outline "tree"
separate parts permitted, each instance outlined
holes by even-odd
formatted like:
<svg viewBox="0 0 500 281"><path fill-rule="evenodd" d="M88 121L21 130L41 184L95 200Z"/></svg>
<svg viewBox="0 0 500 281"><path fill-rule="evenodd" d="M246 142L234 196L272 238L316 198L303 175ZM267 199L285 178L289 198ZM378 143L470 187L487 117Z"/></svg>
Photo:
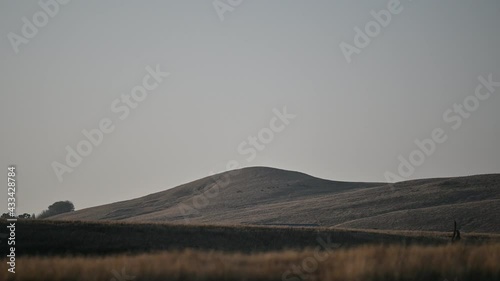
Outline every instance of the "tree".
<svg viewBox="0 0 500 281"><path fill-rule="evenodd" d="M23 213L25 214L18 215L17 218L20 219L30 219L35 218L33 213L33 216L27 213ZM11 218L10 213L3 213L0 218L3 219L12 219L17 217L12 217Z"/></svg>
<svg viewBox="0 0 500 281"><path fill-rule="evenodd" d="M31 217L31 215L27 213L25 213L23 214L18 216L19 219L30 219Z"/></svg>
<svg viewBox="0 0 500 281"><path fill-rule="evenodd" d="M73 212L75 209L73 203L69 201L58 201L49 206L47 210L42 211L38 216L39 219L42 219L46 218L60 214L69 212Z"/></svg>

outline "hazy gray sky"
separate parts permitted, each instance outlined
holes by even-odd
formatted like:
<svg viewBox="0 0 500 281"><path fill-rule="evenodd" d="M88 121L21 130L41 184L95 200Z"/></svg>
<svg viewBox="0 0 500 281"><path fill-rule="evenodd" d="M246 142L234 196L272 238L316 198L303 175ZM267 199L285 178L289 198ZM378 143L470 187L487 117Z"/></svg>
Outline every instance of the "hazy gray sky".
<svg viewBox="0 0 500 281"><path fill-rule="evenodd" d="M477 106L455 131L451 127L458 124L456 112L450 113L447 123L442 114L471 95L479 84L478 75L500 82L500 0L460 1L400 1L399 14L392 14L391 21L347 62L340 47L341 41L354 46L355 27L361 28L374 19L369 11L387 9L389 1L251 1L221 0L215 4L220 9L232 7L219 17L212 1L74 1L49 7L53 16L34 34L24 29L31 38L23 37L24 18L43 25L43 10L38 1L0 1L0 34L1 136L0 144L3 190L0 201L7 202L6 166L16 164L18 172L18 212L39 212L57 200L72 200L78 209L137 197L170 188L226 169L227 162L234 159L242 166L269 166L300 171L322 178L351 181L384 181L387 170L398 175L399 155L407 159L417 147L413 141L431 137L433 129L442 128L448 138L407 178L441 177L500 172L500 88ZM59 181L52 166L55 161L65 165L66 145L75 148L85 137L81 131L98 128L102 118L109 118L115 129L76 167ZM143 82L147 65L171 73L123 120L111 108L113 102ZM249 154L238 153L238 145L268 126L274 115L273 108L281 110L285 107L295 118L249 162Z"/></svg>

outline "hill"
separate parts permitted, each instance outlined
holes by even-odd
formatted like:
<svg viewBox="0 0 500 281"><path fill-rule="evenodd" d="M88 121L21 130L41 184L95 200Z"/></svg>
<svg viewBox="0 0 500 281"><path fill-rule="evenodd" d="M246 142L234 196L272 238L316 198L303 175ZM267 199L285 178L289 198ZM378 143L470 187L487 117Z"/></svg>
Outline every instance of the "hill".
<svg viewBox="0 0 500 281"><path fill-rule="evenodd" d="M204 224L233 224L346 227L345 228L451 231L453 220L458 220L462 232L481 232L496 233L500 232L500 218L496 215L500 209L500 174L463 177L430 179L408 181L395 184L375 183L343 182L318 179L302 173L262 167L253 167L228 172L205 178L164 191L139 198L81 210L52 217L49 219L62 220L115 220L135 222L158 222Z"/></svg>

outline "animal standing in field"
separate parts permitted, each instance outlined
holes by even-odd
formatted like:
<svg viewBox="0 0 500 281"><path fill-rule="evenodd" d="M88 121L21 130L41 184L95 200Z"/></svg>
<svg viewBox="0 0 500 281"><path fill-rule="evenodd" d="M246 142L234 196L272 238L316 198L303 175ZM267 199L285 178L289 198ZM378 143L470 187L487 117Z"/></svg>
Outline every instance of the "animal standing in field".
<svg viewBox="0 0 500 281"><path fill-rule="evenodd" d="M452 242L456 242L460 240L461 239L460 232L457 227L457 223L455 219L454 224L454 229L452 238Z"/></svg>

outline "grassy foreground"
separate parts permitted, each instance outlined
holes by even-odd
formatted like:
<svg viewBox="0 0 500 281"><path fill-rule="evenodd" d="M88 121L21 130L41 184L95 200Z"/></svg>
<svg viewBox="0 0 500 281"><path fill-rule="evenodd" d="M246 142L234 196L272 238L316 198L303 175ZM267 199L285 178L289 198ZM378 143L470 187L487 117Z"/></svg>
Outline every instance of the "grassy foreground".
<svg viewBox="0 0 500 281"><path fill-rule="evenodd" d="M308 228L205 225L146 224L138 223L25 220L16 224L16 274L9 273L6 258L8 247L0 247L0 280L52 280L102 280L106 281L175 280L279 280L287 281L314 280L354 280L358 281L383 280L423 280L427 281L500 280L500 236L495 234L465 234L459 244L450 245L450 233L322 228ZM7 222L0 220L0 229L6 229Z"/></svg>
<svg viewBox="0 0 500 281"><path fill-rule="evenodd" d="M432 281L475 280L500 280L500 244L466 245L424 246L374 245L320 252L313 249L298 251L288 251L250 254L213 252L190 250L134 255L121 255L102 257L23 257L18 260L18 269L15 275L7 272L5 260L0 264L0 280L32 280L63 281L78 280L135 281L146 280L150 281L177 280L337 280L347 281L352 280L372 281L412 280Z"/></svg>

